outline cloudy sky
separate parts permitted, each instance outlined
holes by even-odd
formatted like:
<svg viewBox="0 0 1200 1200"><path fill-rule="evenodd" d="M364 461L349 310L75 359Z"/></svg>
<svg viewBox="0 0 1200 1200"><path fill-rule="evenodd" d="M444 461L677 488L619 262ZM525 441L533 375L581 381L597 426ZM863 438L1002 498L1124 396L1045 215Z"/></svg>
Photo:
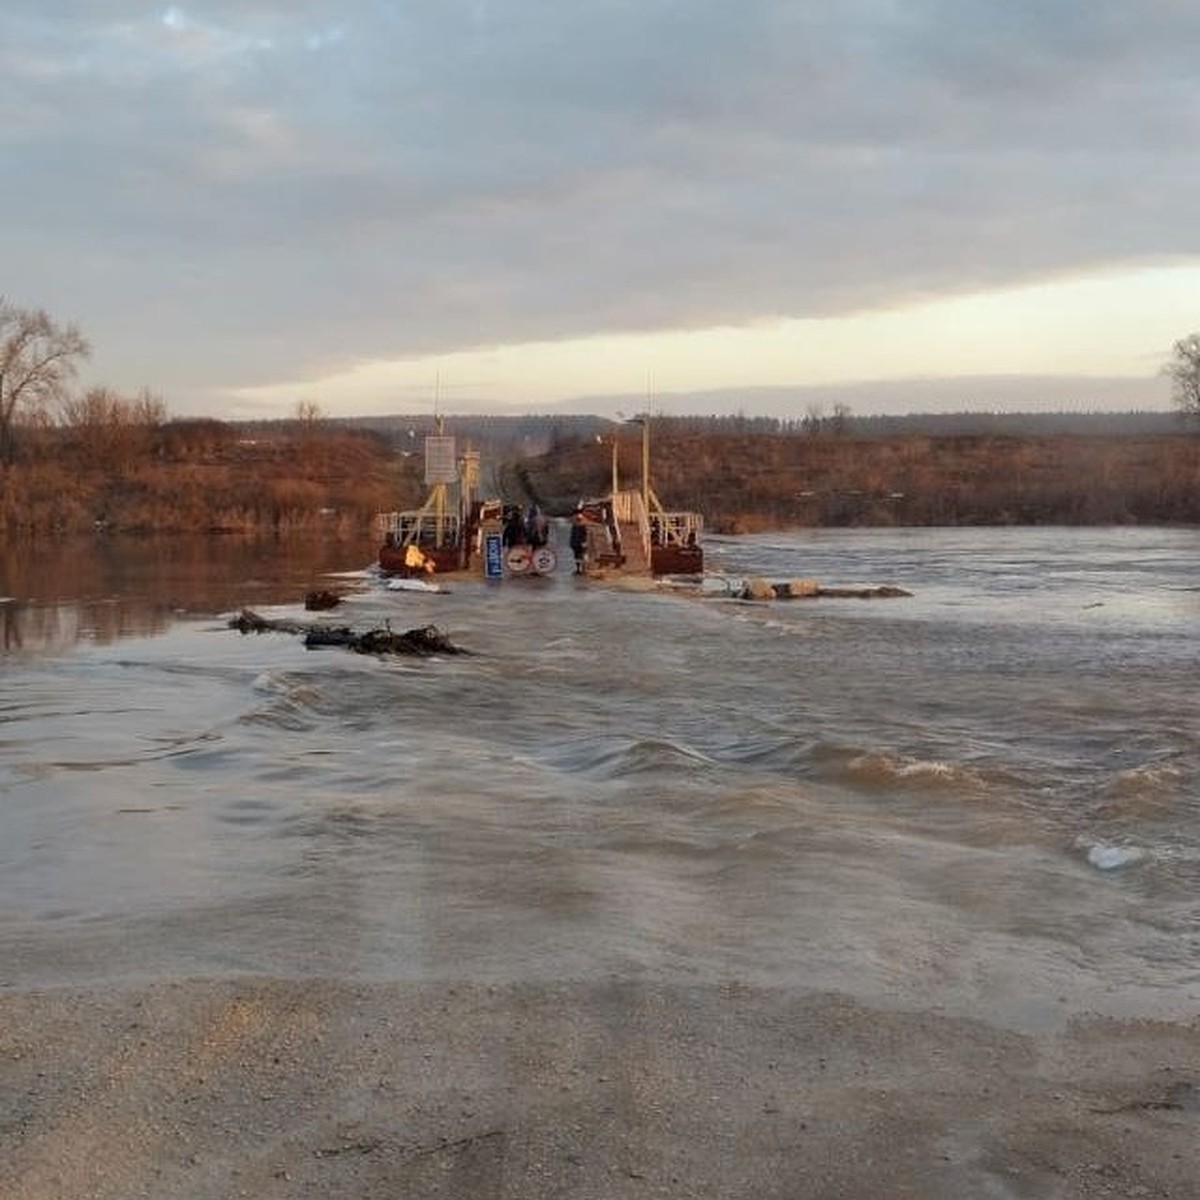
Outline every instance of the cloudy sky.
<svg viewBox="0 0 1200 1200"><path fill-rule="evenodd" d="M120 0L5 0L0 19L0 296L78 323L95 347L84 380L159 393L173 414L286 415L307 400L331 414L415 411L530 411L602 397L645 395L664 410L699 392L741 397L745 412L787 396L854 395L856 411L976 405L1167 407L1170 395L1158 373L1174 340L1200 328L1200 5L1193 0L229 0L161 5Z"/></svg>

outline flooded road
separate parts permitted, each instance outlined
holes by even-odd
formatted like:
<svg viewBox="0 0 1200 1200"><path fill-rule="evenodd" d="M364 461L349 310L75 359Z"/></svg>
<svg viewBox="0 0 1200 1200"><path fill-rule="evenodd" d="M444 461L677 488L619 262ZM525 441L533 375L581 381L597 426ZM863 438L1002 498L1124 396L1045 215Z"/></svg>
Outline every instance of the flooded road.
<svg viewBox="0 0 1200 1200"><path fill-rule="evenodd" d="M389 661L305 647L289 634L237 635L219 613L168 604L141 583L104 601L146 623L51 638L6 656L0 681L0 921L7 986L234 972L382 979L737 979L845 993L887 1004L932 1005L1018 1024L1060 1021L1077 1009L1150 1014L1195 1006L1200 868L1200 713L1195 688L1200 607L1194 531L1123 530L826 531L710 541L711 570L906 587L910 598L759 603L618 590L571 578L458 583L444 596L388 591L368 572L336 581L351 594L327 620L360 628L437 626L471 656ZM268 613L312 620L299 603L262 605L302 594L298 577L263 584L246 571L241 596ZM237 601L238 581L230 576L214 599ZM96 611L43 601L40 612Z"/></svg>

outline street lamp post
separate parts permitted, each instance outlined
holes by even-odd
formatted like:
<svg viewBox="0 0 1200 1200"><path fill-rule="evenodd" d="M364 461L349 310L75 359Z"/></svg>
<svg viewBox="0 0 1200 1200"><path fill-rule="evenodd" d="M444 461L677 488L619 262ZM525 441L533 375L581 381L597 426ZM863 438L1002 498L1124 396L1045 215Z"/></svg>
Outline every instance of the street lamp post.
<svg viewBox="0 0 1200 1200"><path fill-rule="evenodd" d="M647 413L637 418L642 427L642 451L641 474L642 495L644 511L648 521L650 513L649 438L649 414Z"/></svg>
<svg viewBox="0 0 1200 1200"><path fill-rule="evenodd" d="M624 413L618 412L618 417L625 423L641 426L642 433L641 446L641 493L644 510L648 520L650 513L650 469L649 428L650 418L648 412L625 418ZM613 495L617 494L616 451L617 438L614 432L613 469Z"/></svg>

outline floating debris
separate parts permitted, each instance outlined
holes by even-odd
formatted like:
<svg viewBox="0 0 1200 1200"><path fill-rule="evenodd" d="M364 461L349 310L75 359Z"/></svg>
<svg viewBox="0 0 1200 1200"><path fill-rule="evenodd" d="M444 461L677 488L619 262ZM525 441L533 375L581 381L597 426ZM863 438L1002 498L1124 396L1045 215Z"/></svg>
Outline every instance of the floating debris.
<svg viewBox="0 0 1200 1200"><path fill-rule="evenodd" d="M341 597L337 592L329 590L319 590L306 593L305 600L305 608L309 611L321 611L336 608L341 602Z"/></svg>
<svg viewBox="0 0 1200 1200"><path fill-rule="evenodd" d="M798 595L807 597L826 598L852 598L857 599L900 598L911 597L913 593L903 588L893 585L856 586L844 587L818 587L815 591L798 593L787 590L790 584L776 585L775 592L779 598L794 598Z"/></svg>
<svg viewBox="0 0 1200 1200"><path fill-rule="evenodd" d="M710 574L700 580L698 590L704 596L721 596L741 600L769 601L776 599L856 598L863 599L910 597L914 594L896 585L860 585L827 587L812 579L801 578L784 581L775 581L759 576L738 577Z"/></svg>
<svg viewBox="0 0 1200 1200"><path fill-rule="evenodd" d="M306 648L341 647L357 653L380 655L391 654L417 656L470 654L470 652L453 644L445 634L433 625L410 629L401 633L393 632L390 626L359 632L345 626L337 627L311 624L290 620L274 620L266 618L248 609L244 609L230 620L229 627L243 634L273 632L281 632L304 636Z"/></svg>

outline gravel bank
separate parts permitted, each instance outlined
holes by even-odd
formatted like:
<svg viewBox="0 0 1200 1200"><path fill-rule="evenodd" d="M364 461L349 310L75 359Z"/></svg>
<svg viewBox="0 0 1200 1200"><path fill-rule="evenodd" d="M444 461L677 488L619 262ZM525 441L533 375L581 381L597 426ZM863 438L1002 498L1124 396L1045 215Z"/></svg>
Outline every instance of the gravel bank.
<svg viewBox="0 0 1200 1200"><path fill-rule="evenodd" d="M9 992L0 995L0 1195L9 1200L292 1198L602 1198L643 1196L942 1200L1121 1197L1196 1198L1200 1193L1200 1028L1162 1023L1078 1020L1061 1030L1024 1034L931 1013L881 1012L838 997L731 986L678 987L626 981L554 986L409 985L240 979L183 981L124 990Z"/></svg>

